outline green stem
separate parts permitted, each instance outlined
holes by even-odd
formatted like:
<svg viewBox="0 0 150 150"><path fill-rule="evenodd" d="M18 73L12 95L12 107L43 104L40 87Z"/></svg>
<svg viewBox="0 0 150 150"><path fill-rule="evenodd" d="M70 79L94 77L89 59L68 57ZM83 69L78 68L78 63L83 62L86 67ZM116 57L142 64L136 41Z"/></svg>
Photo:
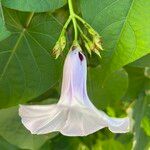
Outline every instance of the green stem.
<svg viewBox="0 0 150 150"><path fill-rule="evenodd" d="M71 18L70 16L64 25L62 31L62 33L65 32L71 20Z"/></svg>
<svg viewBox="0 0 150 150"><path fill-rule="evenodd" d="M62 36L64 36L64 35L69 24L71 20L71 18L70 16L64 25L60 34L58 41L59 41Z"/></svg>
<svg viewBox="0 0 150 150"><path fill-rule="evenodd" d="M79 16L75 14L75 18L77 18L82 24L83 22L83 24L86 28L90 28L94 30L86 21Z"/></svg>
<svg viewBox="0 0 150 150"><path fill-rule="evenodd" d="M72 20L74 28L74 42L77 42L78 33L77 28L77 23L75 18L75 14L73 9L72 0L68 0L68 4L70 13L70 16Z"/></svg>
<svg viewBox="0 0 150 150"><path fill-rule="evenodd" d="M88 42L91 41L89 39L83 32L79 25L77 25L78 28L83 38Z"/></svg>

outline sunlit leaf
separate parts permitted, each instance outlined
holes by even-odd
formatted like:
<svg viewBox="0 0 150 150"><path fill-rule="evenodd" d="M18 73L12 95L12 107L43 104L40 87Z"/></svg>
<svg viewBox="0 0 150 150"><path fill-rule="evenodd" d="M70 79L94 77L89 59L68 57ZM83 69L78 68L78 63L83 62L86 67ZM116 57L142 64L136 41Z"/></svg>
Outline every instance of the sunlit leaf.
<svg viewBox="0 0 150 150"><path fill-rule="evenodd" d="M147 135L150 136L150 120L147 116L143 118L141 124L141 126L144 130Z"/></svg>
<svg viewBox="0 0 150 150"><path fill-rule="evenodd" d="M131 62L149 53L150 53L150 25L149 27L150 21L150 1L140 0L101 0L103 1L95 0L92 1L88 0L80 0L80 4L81 10L83 17L95 28L103 38L104 44L104 49L105 49L103 58L102 67L103 71L108 75L109 73L114 71ZM104 78L106 77L104 74Z"/></svg>

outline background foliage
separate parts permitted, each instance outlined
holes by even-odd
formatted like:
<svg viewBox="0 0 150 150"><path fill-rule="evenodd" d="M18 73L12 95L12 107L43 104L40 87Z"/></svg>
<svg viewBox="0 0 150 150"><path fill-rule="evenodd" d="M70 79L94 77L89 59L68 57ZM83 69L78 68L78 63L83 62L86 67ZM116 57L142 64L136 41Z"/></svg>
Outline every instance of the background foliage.
<svg viewBox="0 0 150 150"><path fill-rule="evenodd" d="M62 73L62 67L64 59L72 40L72 24L69 28L67 33L68 39L68 45L64 53L56 60L51 55L51 51L58 38L64 23L69 13L66 0L24 0L20 1L14 0L1 0L0 3L0 109L0 149L13 150L29 149L34 150L71 150L119 150L146 150L150 149L150 53L150 0L80 0L74 1L74 5L76 12L86 20L103 38L103 46L105 50L102 53L102 60L93 54L91 58L85 51L88 61L88 89L89 95L96 107L105 111L111 116L123 117L127 113L134 118L134 123L132 132L125 134L112 134L106 129L101 130L93 134L86 137L76 137L72 138L63 136L58 133L54 133L40 136L31 135L23 126L18 115L18 104L23 103L38 103L43 104L57 102L59 97Z"/></svg>

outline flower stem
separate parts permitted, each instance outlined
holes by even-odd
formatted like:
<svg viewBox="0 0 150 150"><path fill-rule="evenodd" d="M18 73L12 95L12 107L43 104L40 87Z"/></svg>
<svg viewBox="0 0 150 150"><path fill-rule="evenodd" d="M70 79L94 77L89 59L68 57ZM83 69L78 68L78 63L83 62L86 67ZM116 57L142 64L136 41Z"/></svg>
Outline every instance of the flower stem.
<svg viewBox="0 0 150 150"><path fill-rule="evenodd" d="M83 38L88 42L91 41L89 39L83 32L79 25L77 25L78 28Z"/></svg>
<svg viewBox="0 0 150 150"><path fill-rule="evenodd" d="M69 24L71 20L71 17L69 17L65 24L64 23L63 30L67 30L66 29Z"/></svg>
<svg viewBox="0 0 150 150"><path fill-rule="evenodd" d="M64 25L62 29L61 35L63 35L67 28L71 20L71 18L70 16Z"/></svg>
<svg viewBox="0 0 150 150"><path fill-rule="evenodd" d="M86 28L90 28L94 30L86 21L79 16L75 14L75 18L77 18L82 24L83 22L83 24Z"/></svg>
<svg viewBox="0 0 150 150"><path fill-rule="evenodd" d="M74 11L73 9L72 0L68 0L68 4L70 13L70 16L72 20L74 28L74 42L77 42L78 34L77 28L77 24Z"/></svg>

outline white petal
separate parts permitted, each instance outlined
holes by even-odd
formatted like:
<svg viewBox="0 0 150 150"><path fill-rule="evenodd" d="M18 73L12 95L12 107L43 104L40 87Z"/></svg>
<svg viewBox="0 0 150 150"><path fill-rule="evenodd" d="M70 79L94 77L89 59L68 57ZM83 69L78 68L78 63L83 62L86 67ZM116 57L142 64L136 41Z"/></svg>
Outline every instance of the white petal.
<svg viewBox="0 0 150 150"><path fill-rule="evenodd" d="M84 102L81 100L84 100L84 93L86 90L86 79L87 71L86 60L85 56L81 53L81 49L79 48L76 49L72 51L71 49L67 56L65 60L63 72L63 78L62 85L61 96L60 100L64 100L64 95L66 99L67 96L68 96L67 100L71 101L70 100L70 94L73 97L75 97L82 102ZM80 57L82 57L82 61L81 59Z"/></svg>
<svg viewBox="0 0 150 150"><path fill-rule="evenodd" d="M130 125L130 121L128 117L124 118L109 118L108 121L108 127L111 132L118 133L124 133L129 132L130 128L129 129Z"/></svg>
<svg viewBox="0 0 150 150"><path fill-rule="evenodd" d="M100 111L93 105L88 97L86 87L86 83L87 69L86 60L85 56L81 53L79 48L69 52L65 61L63 75L63 79L61 95L60 99L58 104L52 105L38 106L40 105L29 106L21 105L19 109L19 115L21 116L22 122L27 129L31 131L31 133L36 134L44 134L56 131L58 131L65 135L70 136L85 136L95 132L102 128L107 127L113 132L118 133L124 133L129 131L129 123L130 123L128 118L112 118L107 115L102 111Z"/></svg>
<svg viewBox="0 0 150 150"><path fill-rule="evenodd" d="M95 132L100 129L105 127L106 125L103 119L100 119L98 115L91 110L87 108L62 106L57 105L41 106L35 106L37 105L31 106L25 106L21 105L19 109L19 114L22 118L22 122L27 129L31 131L32 134L45 134L50 132L59 131L63 134L69 136L84 136L92 133Z"/></svg>
<svg viewBox="0 0 150 150"><path fill-rule="evenodd" d="M106 127L106 124L102 117L102 120L94 111L88 108L80 107L72 107L71 109L70 107L65 125L60 132L64 135L71 136L85 136L95 132L98 130L102 129L102 128Z"/></svg>
<svg viewBox="0 0 150 150"><path fill-rule="evenodd" d="M68 115L62 113L63 108L60 109L57 105L50 105L40 106L36 105L30 106L21 105L19 109L19 114L21 117L22 122L27 129L31 131L32 134L43 134L57 130L59 130L62 126L63 125L61 121L61 120L63 121L67 118L62 118L67 116ZM49 129L48 131L46 130Z"/></svg>
<svg viewBox="0 0 150 150"><path fill-rule="evenodd" d="M21 105L19 109L19 114L22 118L22 122L27 129L31 131L32 134L44 134L52 132L57 131L61 132L63 135L72 136L85 136L95 132L105 127L108 127L112 132L119 133L123 133L128 131L129 123L129 122L128 118L123 119L111 118L107 116L104 112L96 110L96 111L80 105L81 106L74 106L70 107L62 105L58 105L38 106L37 105L31 106L25 106Z"/></svg>

